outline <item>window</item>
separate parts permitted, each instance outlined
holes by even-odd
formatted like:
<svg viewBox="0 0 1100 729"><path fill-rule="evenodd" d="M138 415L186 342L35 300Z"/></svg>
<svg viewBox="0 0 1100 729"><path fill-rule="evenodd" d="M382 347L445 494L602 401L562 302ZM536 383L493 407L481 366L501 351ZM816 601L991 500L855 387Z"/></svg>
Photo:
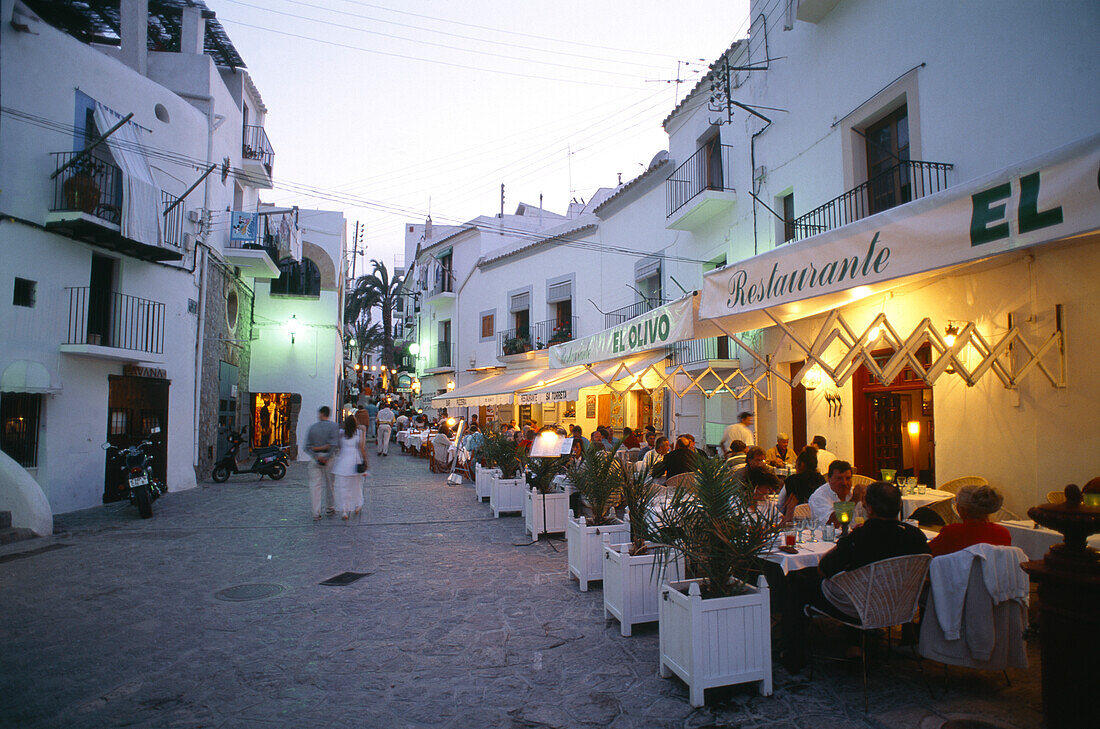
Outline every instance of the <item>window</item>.
<svg viewBox="0 0 1100 729"><path fill-rule="evenodd" d="M226 298L226 319L229 330L233 332L236 328L239 310L239 302L237 293L235 289L230 289Z"/></svg>
<svg viewBox="0 0 1100 729"><path fill-rule="evenodd" d="M437 367L446 367L451 365L451 354L450 350L451 346L451 320L439 321L439 341Z"/></svg>
<svg viewBox="0 0 1100 729"><path fill-rule="evenodd" d="M495 333L495 314L491 313L487 314L483 314L481 318L481 339L483 340L492 338Z"/></svg>
<svg viewBox="0 0 1100 729"><path fill-rule="evenodd" d="M279 278L271 280L270 294L275 295L287 295L320 298L320 275L319 270L315 263L309 259L303 257L300 263L288 258L278 263L281 274Z"/></svg>
<svg viewBox="0 0 1100 729"><path fill-rule="evenodd" d="M870 209L873 213L891 208L911 200L911 182L909 178L909 167L902 163L909 161L910 148L907 106L902 106L883 119L869 126L864 132L868 170L868 193Z"/></svg>
<svg viewBox="0 0 1100 729"><path fill-rule="evenodd" d="M706 159L706 188L712 190L721 190L725 189L724 180L720 136L717 133L704 144Z"/></svg>
<svg viewBox="0 0 1100 729"><path fill-rule="evenodd" d="M38 394L8 392L0 393L0 449L23 467L28 468L37 467L37 453L40 413L42 396Z"/></svg>
<svg viewBox="0 0 1100 729"><path fill-rule="evenodd" d="M29 280L16 277L14 281L13 301L13 305L31 308L35 307L36 282Z"/></svg>
<svg viewBox="0 0 1100 729"><path fill-rule="evenodd" d="M790 241L796 239L796 233L794 223L795 216L794 213L794 198L793 191L781 197L781 201L784 231L784 242Z"/></svg>

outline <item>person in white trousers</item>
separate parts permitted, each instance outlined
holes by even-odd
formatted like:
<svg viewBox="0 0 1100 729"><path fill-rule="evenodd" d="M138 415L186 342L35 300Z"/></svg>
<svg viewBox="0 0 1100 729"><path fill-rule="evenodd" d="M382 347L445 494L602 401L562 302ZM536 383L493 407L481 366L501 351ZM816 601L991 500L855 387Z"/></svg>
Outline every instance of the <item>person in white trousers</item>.
<svg viewBox="0 0 1100 729"><path fill-rule="evenodd" d="M377 453L381 456L388 456L388 448L395 416L394 411L387 405L379 410L377 416Z"/></svg>

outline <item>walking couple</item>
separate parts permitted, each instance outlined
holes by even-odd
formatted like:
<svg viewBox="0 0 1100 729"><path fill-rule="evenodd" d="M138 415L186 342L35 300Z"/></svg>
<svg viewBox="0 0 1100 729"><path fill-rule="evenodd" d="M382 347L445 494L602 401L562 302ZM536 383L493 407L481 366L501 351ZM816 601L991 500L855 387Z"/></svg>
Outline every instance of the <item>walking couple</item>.
<svg viewBox="0 0 1100 729"><path fill-rule="evenodd" d="M327 514L332 515L339 511L343 520L348 520L351 515L359 516L363 505L363 487L368 465L365 442L365 432L352 415L345 419L343 430L330 420L331 409L323 405L318 412L318 421L311 426L307 434L306 449L310 456L309 473L311 508L314 520L322 519L322 504Z"/></svg>

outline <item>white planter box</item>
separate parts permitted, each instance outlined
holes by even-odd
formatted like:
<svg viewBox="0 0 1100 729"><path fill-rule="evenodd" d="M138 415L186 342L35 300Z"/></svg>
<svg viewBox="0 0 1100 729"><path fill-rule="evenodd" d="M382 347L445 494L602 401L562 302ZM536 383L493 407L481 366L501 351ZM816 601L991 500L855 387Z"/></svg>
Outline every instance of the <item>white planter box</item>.
<svg viewBox="0 0 1100 729"><path fill-rule="evenodd" d="M490 505L494 517L499 518L502 512L523 512L524 494L526 490L526 482L522 475L514 479L504 479L494 475L491 480Z"/></svg>
<svg viewBox="0 0 1100 729"><path fill-rule="evenodd" d="M486 468L477 464L475 474L475 492L476 498L480 501L490 498L491 492L491 482L492 478L501 476L501 470L494 468Z"/></svg>
<svg viewBox="0 0 1100 729"><path fill-rule="evenodd" d="M588 591L588 582L603 580L603 544L620 544L630 540L629 523L622 521L600 526L588 526L584 516L574 518L571 510L566 525L567 550L569 575L578 578L581 591Z"/></svg>
<svg viewBox="0 0 1100 729"><path fill-rule="evenodd" d="M544 495L539 493L537 489L531 488L525 494L524 514L526 531L534 538L543 533L560 533L566 531L566 522L568 514L568 495L563 492L552 493Z"/></svg>
<svg viewBox="0 0 1100 729"><path fill-rule="evenodd" d="M704 689L759 680L761 696L772 695L771 639L769 607L769 591L766 580L761 576L757 586L748 593L731 597L702 599L697 580L689 580L662 584L659 605L660 656L659 671L662 678L677 674L688 686L690 703L694 707L704 706ZM684 594L680 589L689 589L692 594Z"/></svg>
<svg viewBox="0 0 1100 729"><path fill-rule="evenodd" d="M660 569L659 555L652 552L635 556L629 554L631 544L626 542L613 546L604 544L603 579L604 614L606 620L610 615L619 620L621 635L630 637L633 624L657 621L661 582L683 580L683 557L678 557L664 566L663 576Z"/></svg>

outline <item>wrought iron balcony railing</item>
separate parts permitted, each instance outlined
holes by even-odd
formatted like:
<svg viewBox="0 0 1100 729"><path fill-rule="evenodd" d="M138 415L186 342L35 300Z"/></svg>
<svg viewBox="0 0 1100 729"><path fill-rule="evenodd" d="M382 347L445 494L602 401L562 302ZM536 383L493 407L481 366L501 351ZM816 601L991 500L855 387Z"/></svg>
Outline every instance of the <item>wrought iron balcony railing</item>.
<svg viewBox="0 0 1100 729"><path fill-rule="evenodd" d="M103 291L89 287L66 287L69 294L69 309L67 339L64 344L89 344L159 354L163 354L163 338L165 305L160 302L114 292Z"/></svg>
<svg viewBox="0 0 1100 729"><path fill-rule="evenodd" d="M675 169L666 182L666 217L671 217L694 198L705 190L733 191L732 182L731 145L708 145L702 147Z"/></svg>
<svg viewBox="0 0 1100 729"><path fill-rule="evenodd" d="M116 165L90 154L83 157L74 164L64 168L79 152L58 152L54 154L56 170L62 170L53 178L54 192L51 212L83 212L115 225L120 224L122 203L122 172Z"/></svg>
<svg viewBox="0 0 1100 729"><path fill-rule="evenodd" d="M163 238L165 245L180 248L183 243L183 229L184 209L182 204L177 205L169 211L170 206L177 202L178 198L162 190L162 203L165 211L163 224L164 230Z"/></svg>
<svg viewBox="0 0 1100 729"><path fill-rule="evenodd" d="M728 337L720 336L709 338L678 342L672 346L672 352L673 362L678 365L685 365L703 362L710 360L719 360L736 358L733 353L735 348L731 346Z"/></svg>
<svg viewBox="0 0 1100 729"><path fill-rule="evenodd" d="M904 160L854 188L785 225L785 235L788 241L802 239L828 231L888 209L938 192L948 187L947 176L953 164L912 160Z"/></svg>
<svg viewBox="0 0 1100 729"><path fill-rule="evenodd" d="M274 153L263 126L244 126L243 135L243 144L242 155L244 159L257 161L263 164L269 175L272 170Z"/></svg>
<svg viewBox="0 0 1100 729"><path fill-rule="evenodd" d="M628 320L646 313L665 304L670 303L670 300L655 298L649 298L621 308L612 311L605 314L605 328L618 325Z"/></svg>
<svg viewBox="0 0 1100 729"><path fill-rule="evenodd" d="M440 278L432 283L428 293L429 298L442 293L454 293L454 279L453 272L449 269L442 269Z"/></svg>
<svg viewBox="0 0 1100 729"><path fill-rule="evenodd" d="M561 322L555 319L535 323L528 326L501 331L498 335L499 351L501 355L506 356L525 352L545 349L553 345L570 341L576 337L578 317L574 316L567 321Z"/></svg>

